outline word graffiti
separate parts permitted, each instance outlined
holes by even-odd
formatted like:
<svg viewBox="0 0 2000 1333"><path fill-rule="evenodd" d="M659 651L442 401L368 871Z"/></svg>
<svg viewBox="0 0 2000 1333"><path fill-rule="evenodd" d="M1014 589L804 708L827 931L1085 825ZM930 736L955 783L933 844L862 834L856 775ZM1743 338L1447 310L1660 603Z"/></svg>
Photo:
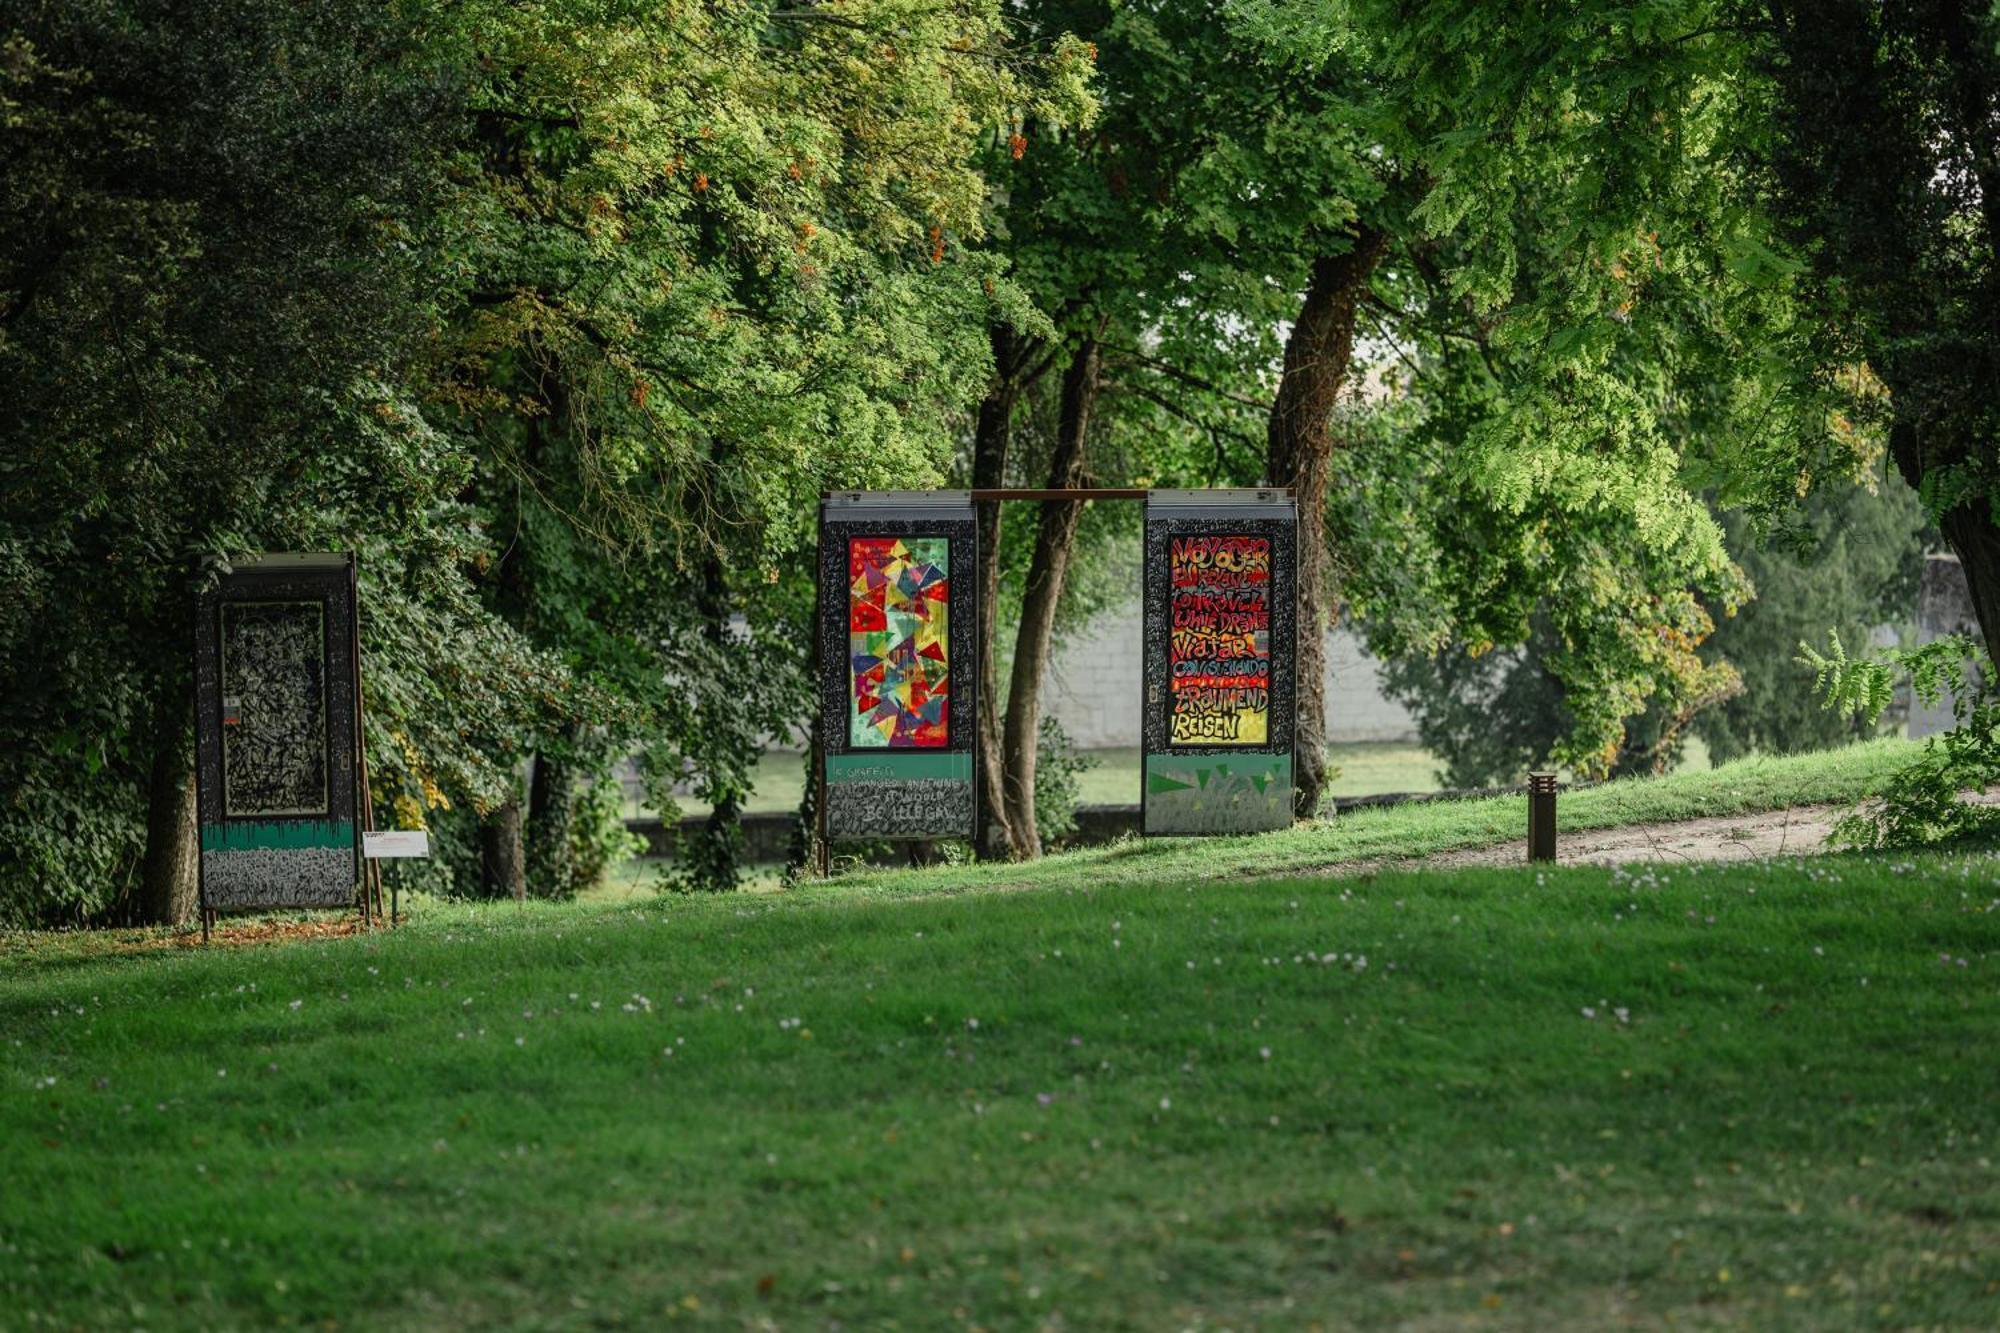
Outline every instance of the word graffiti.
<svg viewBox="0 0 2000 1333"><path fill-rule="evenodd" d="M1202 588L1214 590L1267 585L1270 579L1270 541L1262 537L1228 537L1194 536L1173 538L1171 553L1172 582L1175 588Z"/></svg>
<svg viewBox="0 0 2000 1333"><path fill-rule="evenodd" d="M1269 588L1272 554L1268 538L1241 536L1176 537L1171 541L1171 632L1169 646L1172 698L1171 742L1179 744L1252 745L1266 743L1269 733Z"/></svg>

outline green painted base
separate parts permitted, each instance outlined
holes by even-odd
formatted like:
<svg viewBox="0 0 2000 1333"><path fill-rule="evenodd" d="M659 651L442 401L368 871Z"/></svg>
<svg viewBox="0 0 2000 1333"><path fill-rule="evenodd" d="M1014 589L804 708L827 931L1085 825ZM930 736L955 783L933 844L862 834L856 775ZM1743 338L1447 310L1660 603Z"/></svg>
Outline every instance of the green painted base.
<svg viewBox="0 0 2000 1333"><path fill-rule="evenodd" d="M201 829L201 849L206 852L353 847L355 839L353 824L348 820L271 820L204 825Z"/></svg>
<svg viewBox="0 0 2000 1333"><path fill-rule="evenodd" d="M1145 756L1145 833L1150 835L1251 833L1284 829L1292 823L1293 785L1292 755L1282 754L1175 755L1170 753Z"/></svg>
<svg viewBox="0 0 2000 1333"><path fill-rule="evenodd" d="M826 779L829 784L864 782L936 780L971 782L973 770L973 756L968 752L902 750L830 755L825 758Z"/></svg>

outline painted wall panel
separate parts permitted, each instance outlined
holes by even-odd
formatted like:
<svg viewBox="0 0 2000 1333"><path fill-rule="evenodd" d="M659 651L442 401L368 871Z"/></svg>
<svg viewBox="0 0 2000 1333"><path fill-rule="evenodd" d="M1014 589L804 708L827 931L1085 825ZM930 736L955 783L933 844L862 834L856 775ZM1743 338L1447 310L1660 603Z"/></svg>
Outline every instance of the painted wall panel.
<svg viewBox="0 0 2000 1333"><path fill-rule="evenodd" d="M243 561L197 597L195 627L197 790L200 830L199 870L203 905L216 912L281 907L342 907L354 904L359 874L356 807L358 677L353 645L355 606L352 561L345 555L276 555Z"/></svg>
<svg viewBox="0 0 2000 1333"><path fill-rule="evenodd" d="M976 523L969 495L963 492L840 492L828 497L821 508L819 626L824 828L829 839L919 839L973 836L978 796L973 750L977 729L975 646Z"/></svg>
<svg viewBox="0 0 2000 1333"><path fill-rule="evenodd" d="M1145 527L1143 618L1144 692L1142 731L1145 752L1144 829L1149 834L1245 833L1286 827L1291 821L1296 639L1295 508L1282 491L1157 492L1148 500Z"/></svg>

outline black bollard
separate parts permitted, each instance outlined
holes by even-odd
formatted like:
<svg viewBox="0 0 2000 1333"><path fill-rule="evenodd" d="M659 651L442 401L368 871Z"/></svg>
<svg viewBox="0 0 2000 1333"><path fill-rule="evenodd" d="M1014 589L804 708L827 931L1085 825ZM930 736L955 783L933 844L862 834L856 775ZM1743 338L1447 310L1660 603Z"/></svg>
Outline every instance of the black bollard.
<svg viewBox="0 0 2000 1333"><path fill-rule="evenodd" d="M1553 862L1556 858L1556 809L1557 775L1552 772L1532 772L1529 777L1528 860Z"/></svg>

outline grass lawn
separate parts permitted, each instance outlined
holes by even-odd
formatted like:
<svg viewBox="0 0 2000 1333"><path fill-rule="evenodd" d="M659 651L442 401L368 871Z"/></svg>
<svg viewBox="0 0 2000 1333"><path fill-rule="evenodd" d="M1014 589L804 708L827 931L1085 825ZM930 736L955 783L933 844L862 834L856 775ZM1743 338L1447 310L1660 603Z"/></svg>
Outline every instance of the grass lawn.
<svg viewBox="0 0 2000 1333"><path fill-rule="evenodd" d="M0 1324L161 1328L313 1323L401 1327L1180 1328L1991 1327L2000 1308L2000 1060L2000 860L1838 857L1651 871L1489 869L1328 879L1221 876L1216 844L1184 844L1137 874L1106 852L1027 869L874 874L784 893L602 905L419 905L415 922L395 934L232 949L127 949L133 933L0 941ZM1564 799L1593 818L1612 800L1710 806L1801 781L1798 770L1731 768ZM1457 820L1406 823L1413 844L1465 834ZM1883 760L1866 746L1824 764L1835 780ZM1350 830L1342 847L1379 846L1387 831Z"/></svg>
<svg viewBox="0 0 2000 1333"><path fill-rule="evenodd" d="M1426 792L1438 790L1435 761L1421 746L1411 743L1356 743L1331 746L1330 761L1339 770L1327 790L1333 796L1368 795L1395 792ZM1087 751L1098 765L1079 776L1080 804L1139 804L1143 751L1132 748Z"/></svg>

